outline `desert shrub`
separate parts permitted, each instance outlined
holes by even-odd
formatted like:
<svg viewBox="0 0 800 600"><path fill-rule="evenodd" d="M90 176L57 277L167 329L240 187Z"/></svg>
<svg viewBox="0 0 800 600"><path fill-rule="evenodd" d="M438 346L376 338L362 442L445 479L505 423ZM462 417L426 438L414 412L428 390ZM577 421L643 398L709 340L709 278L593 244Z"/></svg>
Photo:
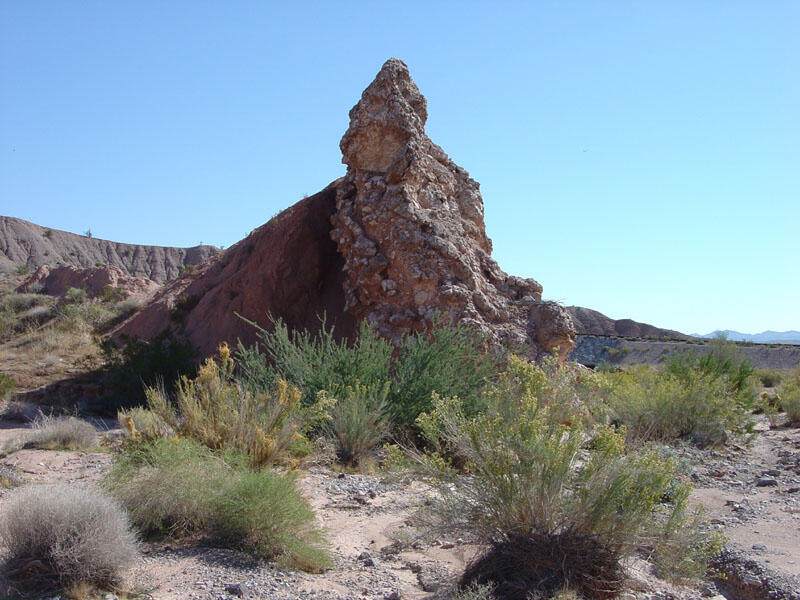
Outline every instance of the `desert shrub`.
<svg viewBox="0 0 800 600"><path fill-rule="evenodd" d="M51 298L37 294L8 293L0 295L0 342L31 327L37 326L52 318L53 314L53 302Z"/></svg>
<svg viewBox="0 0 800 600"><path fill-rule="evenodd" d="M282 319L275 319L272 330L268 331L253 323L266 354L262 355L257 348L247 351L239 344L239 354L245 359L242 363L242 376L245 383L250 387L268 384L276 378L283 378L303 391L303 404L312 404L316 399L317 393L324 390L333 391L352 384L357 380L367 387L379 386L389 379L391 364L392 346L378 334L374 327L363 321L356 338L351 345L345 339L337 340L334 334L334 327L328 328L323 318L318 334L314 335L308 332L290 331Z"/></svg>
<svg viewBox="0 0 800 600"><path fill-rule="evenodd" d="M480 403L484 407L491 406L491 412L499 418L513 420L519 412L519 402L535 405L542 410L541 415L554 425L579 425L588 426L599 421L605 421L608 410L598 393L602 379L589 370L571 363L561 364L556 353L534 363L514 355L510 356L505 370L484 386ZM442 426L441 419L432 418L434 412L421 414L415 425L421 430L423 438L430 444L437 439L441 440L434 446L439 453L461 465L461 458L457 449L447 447L447 435L437 429ZM467 417L477 415L473 404L464 410ZM439 395L433 392L432 400L441 402ZM459 397L459 404L464 405Z"/></svg>
<svg viewBox="0 0 800 600"><path fill-rule="evenodd" d="M733 342L727 340L723 337L718 337L709 342L709 352L701 355L687 354L676 354L670 357L665 366L666 372L688 382L699 375L712 380L721 380L725 384L729 395L736 403L744 408L753 409L757 394L753 382L754 367L745 359L743 350Z"/></svg>
<svg viewBox="0 0 800 600"><path fill-rule="evenodd" d="M18 582L19 588L28 592L53 586L66 587L80 583L107 587L116 584L123 569L135 559L137 553L135 536L130 529L128 518L118 504L104 493L96 489L71 487L64 484L26 486L14 491L0 515L0 542L6 551L2 568L9 579Z"/></svg>
<svg viewBox="0 0 800 600"><path fill-rule="evenodd" d="M85 303L88 299L88 294L86 289L80 288L71 287L66 290L63 300L67 304L80 304Z"/></svg>
<svg viewBox="0 0 800 600"><path fill-rule="evenodd" d="M0 488L12 488L17 487L23 484L25 480L22 471L15 466L3 463L0 463Z"/></svg>
<svg viewBox="0 0 800 600"><path fill-rule="evenodd" d="M31 271L31 267L29 265L25 264L19 264L15 269L15 274L18 276L25 276L29 275Z"/></svg>
<svg viewBox="0 0 800 600"><path fill-rule="evenodd" d="M442 321L437 321L431 330L407 336L401 342L398 358L392 369L392 385L389 397L392 414L398 425L413 426L417 417L431 408L431 399L433 392L442 396L458 396L462 401L466 411L471 414L483 409L482 386L499 371L499 357L484 350L486 340L472 328L460 324L448 325Z"/></svg>
<svg viewBox="0 0 800 600"><path fill-rule="evenodd" d="M135 525L146 534L179 537L190 535L203 535L213 544L233 546L267 559L276 559L292 567L317 572L327 567L330 561L322 533L315 525L314 513L297 490L294 477L261 470L252 472L247 465L249 459L232 453L220 454L194 440L182 438L164 438L132 448L117 461L105 481L107 488L128 510Z"/></svg>
<svg viewBox="0 0 800 600"><path fill-rule="evenodd" d="M15 313L21 313L33 308L40 306L48 305L52 302L51 298L39 294L27 293L9 293L0 297L0 307L13 311Z"/></svg>
<svg viewBox="0 0 800 600"><path fill-rule="evenodd" d="M130 441L136 444L144 442L149 442L159 438L169 436L174 434L174 429L158 414L152 410L141 407L135 407L128 409L120 409L116 417L125 430ZM166 393L162 390L157 390L157 394L166 397Z"/></svg>
<svg viewBox="0 0 800 600"><path fill-rule="evenodd" d="M391 381L387 398L391 415L397 424L411 428L419 414L430 408L430 399L433 392L443 395L459 395L471 410L477 412L481 406L481 386L498 372L498 358L483 349L485 340L470 328L459 324L450 327L439 320L430 331L404 337L394 356L392 347L368 322L362 322L357 336L351 345L345 340L336 341L333 328L328 329L324 321L317 336L307 332L291 332L279 318L270 332L255 324L265 355L256 348L245 349L240 343L238 350L241 380L252 389L262 389L276 377L282 377L302 390L304 404L313 402L320 391L335 392L357 381L371 389Z"/></svg>
<svg viewBox="0 0 800 600"><path fill-rule="evenodd" d="M16 385L14 379L10 376L4 373L0 373L0 402L4 402L10 398Z"/></svg>
<svg viewBox="0 0 800 600"><path fill-rule="evenodd" d="M521 400L536 402L540 408L546 407L548 416L554 423L570 425L574 422L580 422L588 425L597 416L602 416L605 408L597 393L603 381L591 371L573 363L561 364L556 353L541 359L537 364L514 355L510 356L505 370L484 387L484 404L492 404L494 411L501 411L509 419L516 409L513 405Z"/></svg>
<svg viewBox="0 0 800 600"><path fill-rule="evenodd" d="M114 307L116 313L119 320L123 319L130 315L142 306L143 300L137 297L128 297L118 302Z"/></svg>
<svg viewBox="0 0 800 600"><path fill-rule="evenodd" d="M105 285L101 291L100 296L101 301L109 303L118 302L126 298L127 294L123 289L109 285Z"/></svg>
<svg viewBox="0 0 800 600"><path fill-rule="evenodd" d="M18 317L19 323L18 330L23 330L37 327L51 320L55 315L54 306L49 303L44 303L33 307L19 314Z"/></svg>
<svg viewBox="0 0 800 600"><path fill-rule="evenodd" d="M146 400L144 391L147 386L163 385L170 390L182 375L193 377L196 373L198 352L188 341L182 340L165 331L148 342L134 337L125 337L121 348L108 341L103 347L108 368L108 379L113 390L123 406L133 406L145 404Z"/></svg>
<svg viewBox="0 0 800 600"><path fill-rule="evenodd" d="M727 440L727 431L748 432L752 429L752 421L747 411L752 405L739 402L739 396L730 386L726 379L698 369L689 369L679 374L670 369L660 371L651 367L643 366L631 368L624 372L605 374L605 394L615 422L626 425L629 444L635 445L649 441L666 441L682 438L688 439L701 447L722 444Z"/></svg>
<svg viewBox="0 0 800 600"><path fill-rule="evenodd" d="M269 464L286 456L295 442L310 427L320 422L325 417L324 402L315 402L308 406L301 406L301 393L297 388L278 378L268 392L254 393L233 379L235 362L224 342L219 348L219 360L208 358L199 369L196 378L182 377L176 385L175 407L162 386L146 388L148 408L181 435L196 438L211 449L235 449L250 457L253 465L258 466Z"/></svg>
<svg viewBox="0 0 800 600"><path fill-rule="evenodd" d="M328 410L329 416L323 427L327 434L336 441L338 460L345 465L356 466L388 436L391 426L387 397L389 390L388 382L382 386L369 388L356 381L353 386L348 386L338 391L338 399L333 402Z"/></svg>
<svg viewBox="0 0 800 600"><path fill-rule="evenodd" d="M671 563L684 575L699 571L713 549L703 540L681 534L697 524L686 512L687 485L675 483L674 465L655 451L625 452L624 433L606 427L592 433L591 450L582 449L590 432L576 421L570 426L559 424L550 407L541 405L535 397L523 395L491 402L484 413L469 418L460 399L434 397L432 413L422 416L424 432L435 431L431 444L437 448L446 446L449 454L459 457L466 475L455 471L438 451L418 458L439 489L420 519L436 534L462 537L490 548L466 570L461 584L494 585L497 598L527 598L533 590L549 595L567 586L587 598L605 598L618 594L624 582L621 560L645 546L663 556L683 555ZM678 546L678 540L692 539L693 545ZM668 491L672 502L661 502Z"/></svg>
<svg viewBox="0 0 800 600"><path fill-rule="evenodd" d="M455 586L446 593L443 597L448 600L496 600L493 593L494 587L490 585L481 585L472 584L462 587Z"/></svg>
<svg viewBox="0 0 800 600"><path fill-rule="evenodd" d="M53 450L58 449L82 450L97 446L97 433L95 427L88 422L72 416L50 416L41 414L34 422L30 431L25 437L25 445L43 449Z"/></svg>
<svg viewBox="0 0 800 600"><path fill-rule="evenodd" d="M781 382L783 378L783 374L781 372L774 369L757 369L754 373L755 375L764 387L777 387Z"/></svg>
<svg viewBox="0 0 800 600"><path fill-rule="evenodd" d="M800 424L800 369L797 369L788 377L783 382L780 389L780 402L781 408L786 412L789 423Z"/></svg>
<svg viewBox="0 0 800 600"><path fill-rule="evenodd" d="M110 324L115 319L116 315L114 311L103 305L98 303L70 303L63 306L59 309L60 322L59 324L62 329L69 330L76 330L84 329L89 331L102 330Z"/></svg>
<svg viewBox="0 0 800 600"><path fill-rule="evenodd" d="M174 322L180 324L184 323L188 315L197 305L200 301L201 297L193 294L182 294L176 298L176 299L173 307L169 314L169 318Z"/></svg>

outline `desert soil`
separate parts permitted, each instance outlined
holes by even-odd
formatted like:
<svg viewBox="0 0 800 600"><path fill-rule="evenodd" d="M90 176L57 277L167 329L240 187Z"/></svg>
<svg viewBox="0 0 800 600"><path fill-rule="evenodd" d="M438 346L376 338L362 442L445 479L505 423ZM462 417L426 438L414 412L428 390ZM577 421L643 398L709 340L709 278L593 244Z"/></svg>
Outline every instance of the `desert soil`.
<svg viewBox="0 0 800 600"><path fill-rule="evenodd" d="M288 571L276 565L260 562L233 550L204 547L196 544L144 543L142 557L127 575L126 586L153 600L263 598L309 598L337 600L433 598L451 585L477 551L455 539L422 539L409 523L412 513L424 503L428 489L420 481L388 480L379 476L338 473L319 465L304 469L300 485L327 532L335 558L335 568L318 575ZM800 429L781 427L772 429L762 420L758 437L749 445L731 445L722 452L679 447L673 450L695 482L694 501L706 507L707 518L728 537L728 546L768 567L795 587L800 563ZM0 460L4 464L17 468L25 480L24 485L60 481L80 486L95 486L112 463L113 455L110 451L81 452L22 449ZM630 600L691 599L718 595L713 583L705 582L691 588L674 586L656 578L647 562L631 563L631 590L621 597ZM24 432L24 424L0 423L0 443ZM12 491L0 489L0 510ZM108 430L109 424L98 423L99 429ZM120 435L112 429L105 436Z"/></svg>

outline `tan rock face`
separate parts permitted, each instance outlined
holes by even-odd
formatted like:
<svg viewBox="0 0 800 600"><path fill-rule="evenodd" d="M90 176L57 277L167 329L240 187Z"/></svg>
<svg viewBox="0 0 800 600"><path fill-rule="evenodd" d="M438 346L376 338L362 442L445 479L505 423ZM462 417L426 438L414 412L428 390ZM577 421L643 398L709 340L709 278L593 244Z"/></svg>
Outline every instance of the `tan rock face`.
<svg viewBox="0 0 800 600"><path fill-rule="evenodd" d="M351 123L340 144L348 168L346 177L288 209L230 249L204 263L197 271L168 284L147 307L125 324L119 332L150 338L165 328L175 329L205 352L212 353L218 341L254 340L253 329L234 316L237 312L268 327L267 313L284 318L290 327L316 329L322 312L347 336L359 320L368 319L390 340L430 326L437 312L478 328L494 341L506 343L534 358L557 347L564 358L572 349L576 335L569 316L560 305L541 301L542 288L536 281L507 275L491 257L491 242L485 232L483 203L477 183L426 136L424 128L427 117L426 103L401 60L390 59L350 113Z"/></svg>
<svg viewBox="0 0 800 600"><path fill-rule="evenodd" d="M91 297L100 295L106 287L110 287L121 292L126 296L135 296L146 298L154 295L160 287L158 283L146 278L128 276L119 267L107 266L81 268L70 266L51 267L44 265L38 268L34 273L19 286L18 291L30 291L38 289L52 296L63 296L69 288L85 289Z"/></svg>
<svg viewBox="0 0 800 600"><path fill-rule="evenodd" d="M436 313L443 313L479 328L492 339L530 348L532 356L559 346L567 354L574 344L574 331L568 314L558 304L541 302L542 287L535 281L506 275L491 257L491 242L485 232L483 203L477 183L426 136L424 128L427 117L426 103L402 61L390 59L350 113L351 123L340 144L348 173L338 190L331 234L345 260L346 310L358 318L372 321L390 338L428 327Z"/></svg>

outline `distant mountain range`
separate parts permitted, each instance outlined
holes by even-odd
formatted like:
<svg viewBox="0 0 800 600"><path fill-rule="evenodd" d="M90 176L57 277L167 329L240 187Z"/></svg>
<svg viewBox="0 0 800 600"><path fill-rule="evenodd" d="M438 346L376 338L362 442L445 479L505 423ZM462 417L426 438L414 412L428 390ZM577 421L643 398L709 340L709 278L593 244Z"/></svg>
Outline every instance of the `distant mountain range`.
<svg viewBox="0 0 800 600"><path fill-rule="evenodd" d="M699 334L691 334L692 337L703 338L713 338L723 333L727 339L733 341L744 341L767 344L787 344L800 345L800 331L791 330L782 332L770 331L766 331L755 334L747 334L732 330L717 330L711 333L703 335Z"/></svg>

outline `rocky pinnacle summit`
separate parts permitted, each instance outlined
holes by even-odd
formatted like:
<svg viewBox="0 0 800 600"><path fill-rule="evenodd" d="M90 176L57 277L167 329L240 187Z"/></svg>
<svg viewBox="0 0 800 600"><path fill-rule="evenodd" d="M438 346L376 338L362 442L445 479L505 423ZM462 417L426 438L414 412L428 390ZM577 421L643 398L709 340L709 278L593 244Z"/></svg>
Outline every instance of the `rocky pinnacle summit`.
<svg viewBox="0 0 800 600"><path fill-rule="evenodd" d="M347 279L345 285L346 309L358 318L374 322L385 335L396 336L429 326L436 313L445 313L480 329L488 338L530 348L537 354L559 348L563 354L573 347L575 333L569 315L559 304L541 301L542 286L534 280L506 275L491 257L492 244L485 231L483 201L477 183L426 136L427 104L402 61L393 58L387 61L350 113L350 126L339 143L348 169L343 182L338 186L332 236L345 260Z"/></svg>

